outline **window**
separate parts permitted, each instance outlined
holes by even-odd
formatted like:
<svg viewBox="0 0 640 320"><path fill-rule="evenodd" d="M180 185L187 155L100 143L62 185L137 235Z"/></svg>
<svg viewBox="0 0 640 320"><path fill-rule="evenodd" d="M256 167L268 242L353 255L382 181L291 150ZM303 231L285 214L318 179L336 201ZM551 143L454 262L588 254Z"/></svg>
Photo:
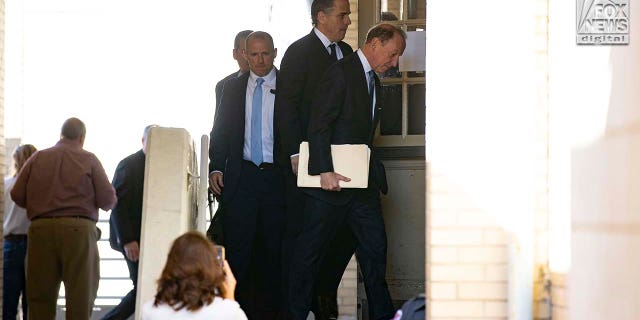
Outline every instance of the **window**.
<svg viewBox="0 0 640 320"><path fill-rule="evenodd" d="M381 83L383 87L384 105L380 123L379 135L375 143L380 147L423 147L425 131L425 71L400 71L397 67L381 75ZM374 8L371 8L375 15L373 23L383 22L397 25L407 32L424 31L426 22L426 3L422 0L378 0ZM424 57L424 51L420 54Z"/></svg>

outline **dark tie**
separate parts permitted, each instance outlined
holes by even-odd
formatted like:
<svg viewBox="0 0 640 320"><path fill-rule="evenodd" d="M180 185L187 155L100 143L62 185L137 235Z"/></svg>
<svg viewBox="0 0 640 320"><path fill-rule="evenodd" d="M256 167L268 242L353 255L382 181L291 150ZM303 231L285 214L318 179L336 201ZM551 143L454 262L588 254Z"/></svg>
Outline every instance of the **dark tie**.
<svg viewBox="0 0 640 320"><path fill-rule="evenodd" d="M336 45L335 43L331 43L329 46L331 50L330 57L330 58L332 62L336 62L338 61L336 49Z"/></svg>
<svg viewBox="0 0 640 320"><path fill-rule="evenodd" d="M262 88L263 78L258 78L256 81L256 87L253 94L252 103L251 126L251 161L260 166L263 161L262 146L262 97L263 99Z"/></svg>
<svg viewBox="0 0 640 320"><path fill-rule="evenodd" d="M375 71L372 70L368 71L369 80L368 85L369 95L371 100L372 106L372 119L374 118L375 114L374 96L375 94L375 83L374 72Z"/></svg>
<svg viewBox="0 0 640 320"><path fill-rule="evenodd" d="M374 91L375 85L374 71L373 70L369 70L371 71L368 71L369 80L368 83L369 94L371 99L371 101L373 101L375 90Z"/></svg>

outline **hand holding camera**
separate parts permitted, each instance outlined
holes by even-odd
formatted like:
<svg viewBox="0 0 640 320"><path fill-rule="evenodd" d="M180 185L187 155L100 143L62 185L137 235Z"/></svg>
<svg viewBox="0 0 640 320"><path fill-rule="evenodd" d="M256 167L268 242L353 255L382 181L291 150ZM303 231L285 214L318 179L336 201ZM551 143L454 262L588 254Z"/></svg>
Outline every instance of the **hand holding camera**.
<svg viewBox="0 0 640 320"><path fill-rule="evenodd" d="M235 300L235 294L236 280L231 270L227 261L223 259L223 271L225 275L225 278L222 284L224 293L223 297L224 299Z"/></svg>

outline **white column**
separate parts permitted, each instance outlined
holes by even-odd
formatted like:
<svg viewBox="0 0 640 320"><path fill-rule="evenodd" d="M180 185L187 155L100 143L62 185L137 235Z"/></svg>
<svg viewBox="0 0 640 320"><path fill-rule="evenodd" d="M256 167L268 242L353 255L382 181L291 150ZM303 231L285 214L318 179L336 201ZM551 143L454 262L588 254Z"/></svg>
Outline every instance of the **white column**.
<svg viewBox="0 0 640 320"><path fill-rule="evenodd" d="M142 304L154 298L157 287L156 281L160 276L165 264L167 254L174 239L187 231L195 229L195 180L198 178L192 175L197 169L194 156L193 143L187 131L180 128L166 128L158 127L151 129L148 139L148 150L146 160L142 218L141 247L138 275L138 286L135 318L140 320Z"/></svg>
<svg viewBox="0 0 640 320"><path fill-rule="evenodd" d="M630 8L630 45L608 46L577 46L576 41L576 1L549 1L550 113L550 148L551 264L551 271L568 274L568 311L557 318L585 319L637 319L640 312L640 291L636 289L640 279L640 94L637 85L640 81L640 19L640 6L632 4Z"/></svg>
<svg viewBox="0 0 640 320"><path fill-rule="evenodd" d="M535 203L535 159L541 142L536 140L537 114L535 76L535 15L532 1L441 1L427 1L426 99L427 209L427 286L429 319L532 319L533 238Z"/></svg>

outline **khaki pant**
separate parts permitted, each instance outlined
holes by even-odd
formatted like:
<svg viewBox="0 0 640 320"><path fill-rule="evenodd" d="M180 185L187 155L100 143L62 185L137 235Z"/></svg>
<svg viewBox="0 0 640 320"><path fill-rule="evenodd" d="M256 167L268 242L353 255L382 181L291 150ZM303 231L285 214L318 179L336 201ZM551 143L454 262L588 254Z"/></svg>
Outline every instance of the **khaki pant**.
<svg viewBox="0 0 640 320"><path fill-rule="evenodd" d="M66 303L66 319L79 320L90 320L93 305L96 297L99 281L99 254L97 246L99 235L95 221L79 218L52 218L33 220L28 231L27 268L26 279L27 285L28 319L39 320L55 320L57 299L61 280L64 284Z"/></svg>

